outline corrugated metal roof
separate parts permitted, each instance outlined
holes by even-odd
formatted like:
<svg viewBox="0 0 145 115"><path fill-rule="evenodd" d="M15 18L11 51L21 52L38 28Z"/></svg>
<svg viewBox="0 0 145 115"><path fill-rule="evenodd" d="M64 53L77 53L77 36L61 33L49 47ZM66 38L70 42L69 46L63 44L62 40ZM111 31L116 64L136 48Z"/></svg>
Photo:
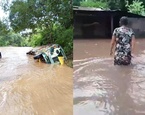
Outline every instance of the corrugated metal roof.
<svg viewBox="0 0 145 115"><path fill-rule="evenodd" d="M74 5L73 10L77 10L90 11L103 11L103 9L102 8L98 8L88 7L81 7L75 6Z"/></svg>
<svg viewBox="0 0 145 115"><path fill-rule="evenodd" d="M136 14L130 12L118 10L104 10L100 8L96 8L84 7L73 7L73 11L76 12L83 14L85 13L86 14L90 14L90 15L98 13L96 12L100 13L98 12L102 13L101 12L104 14L106 13L109 14L107 13L115 14L122 13L129 16L134 17L140 17L145 18L145 16Z"/></svg>

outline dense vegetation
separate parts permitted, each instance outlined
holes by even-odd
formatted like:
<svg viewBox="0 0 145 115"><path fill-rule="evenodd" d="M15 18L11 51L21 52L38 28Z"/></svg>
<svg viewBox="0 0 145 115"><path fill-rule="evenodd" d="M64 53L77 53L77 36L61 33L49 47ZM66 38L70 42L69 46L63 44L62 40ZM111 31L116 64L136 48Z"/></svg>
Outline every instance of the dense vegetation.
<svg viewBox="0 0 145 115"><path fill-rule="evenodd" d="M0 29L1 27L0 34L0 46L14 45L15 46L37 46L51 44L56 43L61 45L64 49L67 55L72 55L73 47L73 23L72 8L72 4L70 0L15 0L11 3L9 3L9 0L2 0L0 4L5 12L9 12L9 16L8 19L3 19L0 23Z"/></svg>
<svg viewBox="0 0 145 115"><path fill-rule="evenodd" d="M91 7L95 7L105 9L118 10L127 11L137 14L144 15L145 17L145 0L74 0L73 5L76 6Z"/></svg>

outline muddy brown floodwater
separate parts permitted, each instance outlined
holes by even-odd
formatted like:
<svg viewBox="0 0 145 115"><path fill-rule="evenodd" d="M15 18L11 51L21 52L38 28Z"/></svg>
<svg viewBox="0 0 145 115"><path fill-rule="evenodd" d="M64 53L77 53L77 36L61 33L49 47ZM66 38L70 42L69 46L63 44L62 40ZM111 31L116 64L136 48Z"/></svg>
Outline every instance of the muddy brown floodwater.
<svg viewBox="0 0 145 115"><path fill-rule="evenodd" d="M113 57L109 56L110 47L110 40L108 39L91 40L91 39L80 40L76 39L78 40L74 40L74 96L73 94L74 102L74 115L145 115L145 44L145 39L137 39L136 49L135 54L135 56L132 61L132 65L128 66L114 66L113 63Z"/></svg>
<svg viewBox="0 0 145 115"><path fill-rule="evenodd" d="M26 47L0 47L0 52L2 52L2 59L0 59L0 115L72 115L73 111L72 106L73 106L72 95L72 79L73 69L66 66L55 65L51 65L37 62L34 61L32 56L30 56L26 55L26 51L27 52L32 48Z"/></svg>

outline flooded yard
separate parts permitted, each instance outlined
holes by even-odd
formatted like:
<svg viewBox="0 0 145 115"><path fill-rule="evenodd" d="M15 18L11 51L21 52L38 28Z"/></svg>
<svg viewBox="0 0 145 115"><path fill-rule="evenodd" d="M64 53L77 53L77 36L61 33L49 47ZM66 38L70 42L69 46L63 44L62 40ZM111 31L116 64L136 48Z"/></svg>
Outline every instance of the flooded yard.
<svg viewBox="0 0 145 115"><path fill-rule="evenodd" d="M113 56L109 56L110 46L110 39L75 39L74 42L74 93L73 97L74 99L74 115L145 115L145 59L145 49L144 42L145 44L145 39L137 39L136 49L135 56L132 60L132 65L128 66L113 66Z"/></svg>

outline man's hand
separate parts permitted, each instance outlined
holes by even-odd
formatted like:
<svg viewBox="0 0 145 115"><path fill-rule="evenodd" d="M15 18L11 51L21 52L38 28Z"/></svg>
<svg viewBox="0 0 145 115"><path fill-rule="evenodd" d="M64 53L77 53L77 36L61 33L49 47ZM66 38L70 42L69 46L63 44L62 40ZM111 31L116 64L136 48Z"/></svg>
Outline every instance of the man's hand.
<svg viewBox="0 0 145 115"><path fill-rule="evenodd" d="M113 53L113 51L112 51L114 47L114 46L116 43L116 36L113 35L111 40L111 44L110 53L111 56Z"/></svg>
<svg viewBox="0 0 145 115"><path fill-rule="evenodd" d="M134 58L136 56L133 54L131 54L131 57Z"/></svg>
<svg viewBox="0 0 145 115"><path fill-rule="evenodd" d="M113 52L111 49L110 54L111 57L113 53Z"/></svg>

